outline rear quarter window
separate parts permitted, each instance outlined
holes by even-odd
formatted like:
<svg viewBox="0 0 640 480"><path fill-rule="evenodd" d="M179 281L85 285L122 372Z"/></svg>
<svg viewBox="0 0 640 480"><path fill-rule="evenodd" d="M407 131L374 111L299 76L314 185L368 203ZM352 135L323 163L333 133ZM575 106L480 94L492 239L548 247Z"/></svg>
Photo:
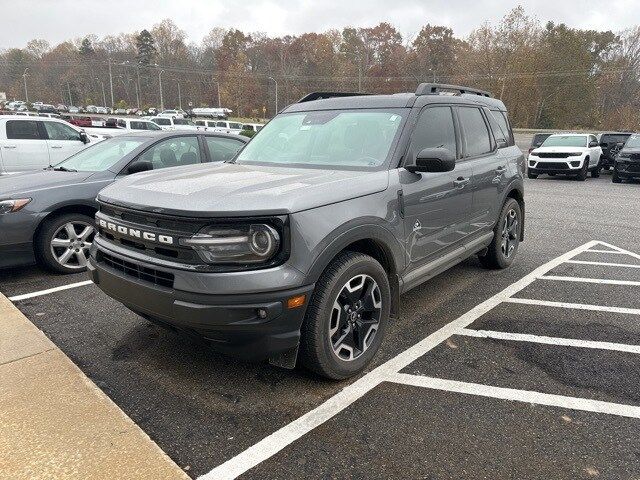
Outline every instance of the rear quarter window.
<svg viewBox="0 0 640 480"><path fill-rule="evenodd" d="M28 139L37 140L42 139L38 127L38 122L26 120L11 120L6 122L6 133L7 139Z"/></svg>

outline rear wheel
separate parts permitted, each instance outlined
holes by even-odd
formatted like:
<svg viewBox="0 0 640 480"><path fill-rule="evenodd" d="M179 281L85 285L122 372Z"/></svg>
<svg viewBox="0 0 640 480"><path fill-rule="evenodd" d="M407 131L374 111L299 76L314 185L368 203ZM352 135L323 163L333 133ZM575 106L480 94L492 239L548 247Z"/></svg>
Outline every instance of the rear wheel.
<svg viewBox="0 0 640 480"><path fill-rule="evenodd" d="M42 265L53 271L61 273L77 273L85 270L89 253L95 233L94 224L92 217L78 213L70 213L51 218L45 221L35 241L35 247L36 255Z"/></svg>
<svg viewBox="0 0 640 480"><path fill-rule="evenodd" d="M518 202L512 198L508 198L503 207L500 214L499 219L494 229L494 236L492 241L484 255L479 256L480 261L484 267L494 269L501 269L506 268L511 265L517 253L519 245L522 221L522 211Z"/></svg>
<svg viewBox="0 0 640 480"><path fill-rule="evenodd" d="M358 373L371 361L382 342L390 314L391 293L387 273L373 257L356 252L343 252L329 265L319 280L308 308L301 331L300 352L299 358L302 365L313 372L331 379L345 379Z"/></svg>
<svg viewBox="0 0 640 480"><path fill-rule="evenodd" d="M616 169L614 168L612 176L612 182L617 184L622 183L622 179L620 178Z"/></svg>

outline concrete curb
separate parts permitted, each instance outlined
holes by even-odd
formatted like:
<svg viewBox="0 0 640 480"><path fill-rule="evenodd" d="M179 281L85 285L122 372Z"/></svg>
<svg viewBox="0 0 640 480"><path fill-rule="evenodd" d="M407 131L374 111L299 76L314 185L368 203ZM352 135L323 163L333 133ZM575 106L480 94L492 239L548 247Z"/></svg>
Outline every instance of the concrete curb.
<svg viewBox="0 0 640 480"><path fill-rule="evenodd" d="M0 478L23 479L45 478L112 479L185 479L189 478L156 444L59 349L4 296L0 295Z"/></svg>

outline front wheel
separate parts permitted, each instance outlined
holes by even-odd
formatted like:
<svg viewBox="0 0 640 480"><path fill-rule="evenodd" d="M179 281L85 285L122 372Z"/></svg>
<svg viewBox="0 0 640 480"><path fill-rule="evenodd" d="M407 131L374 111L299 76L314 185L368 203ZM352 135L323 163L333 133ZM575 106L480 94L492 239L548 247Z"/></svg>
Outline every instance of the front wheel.
<svg viewBox="0 0 640 480"><path fill-rule="evenodd" d="M622 181L618 174L617 170L614 168L612 176L612 182L617 184L622 183Z"/></svg>
<svg viewBox="0 0 640 480"><path fill-rule="evenodd" d="M390 313L391 294L388 275L381 265L373 258L364 254L346 251L336 257L318 280L301 329L300 353L299 358L302 365L315 373L334 380L344 379L355 375L369 364L382 343Z"/></svg>
<svg viewBox="0 0 640 480"><path fill-rule="evenodd" d="M69 213L46 220L42 226L35 242L36 255L42 265L50 270L60 273L77 273L85 270L95 231L93 219L89 216L78 213Z"/></svg>
<svg viewBox="0 0 640 480"><path fill-rule="evenodd" d="M585 181L587 178L589 171L589 160L588 158L584 160L583 166L577 176L578 181Z"/></svg>
<svg viewBox="0 0 640 480"><path fill-rule="evenodd" d="M484 267L494 269L504 269L511 265L517 253L520 240L522 220L522 210L519 203L514 198L508 198L504 204L500 214L499 219L494 229L494 236L492 241L484 255L479 256L479 260Z"/></svg>

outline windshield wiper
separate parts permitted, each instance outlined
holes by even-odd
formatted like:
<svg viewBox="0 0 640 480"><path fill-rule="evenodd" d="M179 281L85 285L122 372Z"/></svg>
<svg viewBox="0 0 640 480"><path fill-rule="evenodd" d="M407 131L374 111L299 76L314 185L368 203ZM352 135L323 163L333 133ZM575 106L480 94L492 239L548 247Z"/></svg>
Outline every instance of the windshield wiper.
<svg viewBox="0 0 640 480"><path fill-rule="evenodd" d="M73 172L77 172L77 170L75 169L70 169L63 166L57 166L52 168L54 169L52 170L57 171Z"/></svg>

